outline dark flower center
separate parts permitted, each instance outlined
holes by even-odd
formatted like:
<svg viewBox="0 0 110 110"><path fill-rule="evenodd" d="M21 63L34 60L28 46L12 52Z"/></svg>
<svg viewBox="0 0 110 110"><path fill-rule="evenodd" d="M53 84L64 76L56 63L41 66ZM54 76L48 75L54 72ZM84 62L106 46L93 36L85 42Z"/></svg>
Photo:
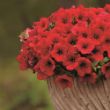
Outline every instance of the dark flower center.
<svg viewBox="0 0 110 110"><path fill-rule="evenodd" d="M51 66L52 65L51 61L47 61L46 64L46 66Z"/></svg>
<svg viewBox="0 0 110 110"><path fill-rule="evenodd" d="M71 45L75 45L76 44L76 40L75 39L71 39L70 42Z"/></svg>
<svg viewBox="0 0 110 110"><path fill-rule="evenodd" d="M63 18L62 21L65 25L68 21L68 19L67 18Z"/></svg>
<svg viewBox="0 0 110 110"><path fill-rule="evenodd" d="M75 61L74 57L70 57L69 61L70 59L70 62L74 62Z"/></svg>
<svg viewBox="0 0 110 110"><path fill-rule="evenodd" d="M44 28L46 24L44 22L43 24L42 22L41 27Z"/></svg>
<svg viewBox="0 0 110 110"><path fill-rule="evenodd" d="M88 25L92 22L91 21L88 17L87 21Z"/></svg>
<svg viewBox="0 0 110 110"><path fill-rule="evenodd" d="M80 14L78 17L79 20L82 20L83 18L82 14L81 16Z"/></svg>
<svg viewBox="0 0 110 110"><path fill-rule="evenodd" d="M88 48L88 44L83 44L83 48L86 49Z"/></svg>
<svg viewBox="0 0 110 110"><path fill-rule="evenodd" d="M95 33L93 36L96 40L97 39L99 38L99 35Z"/></svg>
<svg viewBox="0 0 110 110"><path fill-rule="evenodd" d="M85 77L85 78L89 78L90 76L90 74L86 74Z"/></svg>
<svg viewBox="0 0 110 110"><path fill-rule="evenodd" d="M105 41L106 43L110 43L110 39L108 37Z"/></svg>
<svg viewBox="0 0 110 110"><path fill-rule="evenodd" d="M64 79L63 79L60 81L64 84L67 84L68 82L68 80Z"/></svg>
<svg viewBox="0 0 110 110"><path fill-rule="evenodd" d="M103 31L104 31L104 27L103 26L99 26L99 29Z"/></svg>
<svg viewBox="0 0 110 110"><path fill-rule="evenodd" d="M108 57L108 52L106 51L103 52L103 57Z"/></svg>
<svg viewBox="0 0 110 110"><path fill-rule="evenodd" d="M87 36L87 33L82 33L83 37L87 38L88 34Z"/></svg>
<svg viewBox="0 0 110 110"><path fill-rule="evenodd" d="M60 48L57 52L57 54L62 55L63 53L63 52Z"/></svg>
<svg viewBox="0 0 110 110"><path fill-rule="evenodd" d="M58 39L54 38L56 39L53 39L53 43L58 43L59 42Z"/></svg>
<svg viewBox="0 0 110 110"><path fill-rule="evenodd" d="M81 62L79 66L82 67L86 67L87 64L85 62Z"/></svg>
<svg viewBox="0 0 110 110"><path fill-rule="evenodd" d="M96 48L92 51L94 55L95 54L96 54L100 51Z"/></svg>
<svg viewBox="0 0 110 110"><path fill-rule="evenodd" d="M72 32L69 30L68 30L64 33L69 34Z"/></svg>
<svg viewBox="0 0 110 110"><path fill-rule="evenodd" d="M77 24L76 18L74 17L72 21L73 26L74 25Z"/></svg>
<svg viewBox="0 0 110 110"><path fill-rule="evenodd" d="M109 72L110 72L110 65L106 66L106 71Z"/></svg>

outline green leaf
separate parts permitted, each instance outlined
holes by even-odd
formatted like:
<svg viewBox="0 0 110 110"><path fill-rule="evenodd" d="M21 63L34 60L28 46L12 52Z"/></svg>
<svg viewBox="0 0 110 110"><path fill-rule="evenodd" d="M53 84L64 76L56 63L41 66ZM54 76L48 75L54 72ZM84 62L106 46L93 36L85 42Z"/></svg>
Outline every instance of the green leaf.
<svg viewBox="0 0 110 110"><path fill-rule="evenodd" d="M55 22L51 22L53 23L50 23L47 30L49 31L50 30L54 28L55 26Z"/></svg>
<svg viewBox="0 0 110 110"><path fill-rule="evenodd" d="M110 58L106 57L105 57L103 61L105 63L109 62L110 60Z"/></svg>
<svg viewBox="0 0 110 110"><path fill-rule="evenodd" d="M97 69L101 69L101 66L97 66Z"/></svg>
<svg viewBox="0 0 110 110"><path fill-rule="evenodd" d="M93 65L96 66L98 65L99 61L95 62L93 62Z"/></svg>
<svg viewBox="0 0 110 110"><path fill-rule="evenodd" d="M104 61L100 61L99 64L101 66L105 65L104 64Z"/></svg>
<svg viewBox="0 0 110 110"><path fill-rule="evenodd" d="M99 62L93 62L92 65L93 70L96 72L97 72L97 66Z"/></svg>
<svg viewBox="0 0 110 110"><path fill-rule="evenodd" d="M76 70L74 70L70 73L73 74L76 78L78 75L78 74Z"/></svg>

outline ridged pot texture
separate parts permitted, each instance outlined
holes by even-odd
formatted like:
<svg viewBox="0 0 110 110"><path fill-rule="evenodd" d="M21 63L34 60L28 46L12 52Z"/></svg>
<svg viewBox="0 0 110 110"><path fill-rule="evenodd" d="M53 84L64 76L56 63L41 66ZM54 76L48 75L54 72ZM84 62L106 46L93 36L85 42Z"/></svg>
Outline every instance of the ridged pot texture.
<svg viewBox="0 0 110 110"><path fill-rule="evenodd" d="M47 80L47 81L49 92L51 96L55 109L56 110L110 110L110 81L109 79L105 80L102 80L95 84L91 84L86 82L87 83L82 83L77 79L78 78L74 79L73 83L73 87L71 88L64 89L64 90L59 87L55 84L54 79L53 77L52 77Z"/></svg>

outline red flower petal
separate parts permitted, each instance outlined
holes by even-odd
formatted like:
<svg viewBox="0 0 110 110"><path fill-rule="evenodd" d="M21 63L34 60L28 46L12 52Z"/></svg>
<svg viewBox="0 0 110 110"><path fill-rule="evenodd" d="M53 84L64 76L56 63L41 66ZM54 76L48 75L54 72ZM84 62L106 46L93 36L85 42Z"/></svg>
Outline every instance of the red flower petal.
<svg viewBox="0 0 110 110"><path fill-rule="evenodd" d="M67 52L67 48L68 49L66 45L63 45L63 43L60 43L56 44L52 52L51 51L51 55L56 61L61 62L63 61L64 57L64 56Z"/></svg>
<svg viewBox="0 0 110 110"><path fill-rule="evenodd" d="M77 59L78 65L76 69L77 71L79 76L83 77L87 74L91 74L92 70L92 65L90 60L86 58L82 57L81 57Z"/></svg>
<svg viewBox="0 0 110 110"><path fill-rule="evenodd" d="M95 46L94 42L90 39L88 39L80 38L78 41L77 45L76 46L81 53L84 54L90 54L95 47Z"/></svg>
<svg viewBox="0 0 110 110"><path fill-rule="evenodd" d="M110 78L110 62L108 63L104 65L103 65L102 69L101 69L103 74L104 74L106 78Z"/></svg>
<svg viewBox="0 0 110 110"><path fill-rule="evenodd" d="M63 74L65 75L58 75L55 79L55 83L60 86L60 87L64 89L67 88L71 88L73 84L73 78L70 76Z"/></svg>

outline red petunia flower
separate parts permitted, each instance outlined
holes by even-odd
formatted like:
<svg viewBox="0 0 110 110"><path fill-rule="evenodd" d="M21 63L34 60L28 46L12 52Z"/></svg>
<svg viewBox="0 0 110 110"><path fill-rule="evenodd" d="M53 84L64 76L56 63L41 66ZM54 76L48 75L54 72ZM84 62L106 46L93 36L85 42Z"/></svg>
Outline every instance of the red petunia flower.
<svg viewBox="0 0 110 110"><path fill-rule="evenodd" d="M39 58L36 54L36 57L34 52L35 51L33 51L29 49L23 48L25 49L22 49L20 53L17 57L17 60L20 64L20 69L23 70L30 68L33 69L33 68L38 62ZM25 46L26 46L26 45L25 44Z"/></svg>
<svg viewBox="0 0 110 110"><path fill-rule="evenodd" d="M34 44L33 47L34 51L40 55L42 57L46 56L44 55L49 55L52 49L51 42L47 42L49 41L45 38L42 38L39 42Z"/></svg>
<svg viewBox="0 0 110 110"><path fill-rule="evenodd" d="M102 44L102 48L103 56L106 57L110 57L110 45L108 44L104 44L103 46Z"/></svg>
<svg viewBox="0 0 110 110"><path fill-rule="evenodd" d="M17 59L17 60L20 64L20 69L23 70L27 69L28 67L27 63L26 62L24 57L20 54L19 54L16 59Z"/></svg>
<svg viewBox="0 0 110 110"><path fill-rule="evenodd" d="M58 75L58 73L62 73L66 75L61 75L60 75L56 77L57 82L64 88L72 86L72 76L68 76L65 72L65 71L70 72L74 72L78 73L79 78L80 78L88 82L94 83L97 79L98 75L98 70L97 73L93 73L93 71L92 62L96 63L97 69L102 63L100 62L107 60L103 58L107 57L110 58L110 5L107 5L103 8L89 8L89 9L82 6L77 7L73 7L69 9L67 9L61 8L50 16L46 18L45 17L40 19L40 21L34 23L32 27L33 28L27 28L20 36L20 42L21 40L23 45L22 45L20 54L18 55L17 59L20 64L20 68L23 70L29 68L33 70L37 73L37 78L41 80L43 79L47 79L49 77L54 75ZM100 69L104 75L108 78L110 73L110 63L108 63L103 65L102 69Z"/></svg>
<svg viewBox="0 0 110 110"><path fill-rule="evenodd" d="M108 63L103 65L101 70L103 74L104 74L106 78L110 78L110 62Z"/></svg>
<svg viewBox="0 0 110 110"><path fill-rule="evenodd" d="M89 30L90 31L87 26L87 23L86 22L82 22L84 23L84 27L83 25L81 26L79 32L80 30L79 35L80 37L85 38L89 38L90 37L89 33L90 34Z"/></svg>
<svg viewBox="0 0 110 110"><path fill-rule="evenodd" d="M97 74L93 72L94 73L88 74L84 75L86 76L80 78L80 81L83 82L89 82L93 84L96 83L97 79Z"/></svg>
<svg viewBox="0 0 110 110"><path fill-rule="evenodd" d="M71 32L71 29L73 25L71 24L65 24L59 23L57 24L56 24L55 28L50 32L52 32L60 34L60 36L64 37L64 38L68 36L68 34L72 33Z"/></svg>
<svg viewBox="0 0 110 110"><path fill-rule="evenodd" d="M78 39L78 42L76 46L81 53L84 54L90 54L95 47L95 46L94 42L90 39L87 39L82 38Z"/></svg>
<svg viewBox="0 0 110 110"><path fill-rule="evenodd" d="M76 68L77 71L79 76L82 77L83 77L87 74L91 74L92 70L92 65L90 60L86 58L82 57L81 57L77 59L77 62L78 64Z"/></svg>
<svg viewBox="0 0 110 110"><path fill-rule="evenodd" d="M75 69L77 65L76 60L80 55L79 54L77 48L73 47L70 47L67 53L64 57L63 64L66 68L66 69L71 71L71 70Z"/></svg>
<svg viewBox="0 0 110 110"><path fill-rule="evenodd" d="M76 45L78 40L78 36L75 35L71 33L72 34L69 34L66 38L66 42L71 46L75 46Z"/></svg>
<svg viewBox="0 0 110 110"><path fill-rule="evenodd" d="M41 72L39 73L37 73L37 79L40 80L46 80L49 76Z"/></svg>
<svg viewBox="0 0 110 110"><path fill-rule="evenodd" d="M106 4L104 8L106 12L110 13L110 5L108 4Z"/></svg>
<svg viewBox="0 0 110 110"><path fill-rule="evenodd" d="M91 30L98 29L104 32L105 29L106 31L107 27L106 23L103 19L103 16L101 21L100 19L100 15L99 17L95 17L95 19L94 19L92 24L91 25L91 29L90 27Z"/></svg>
<svg viewBox="0 0 110 110"><path fill-rule="evenodd" d="M40 71L36 71L38 72L37 75L37 79L40 80L46 80L49 76L44 73Z"/></svg>
<svg viewBox="0 0 110 110"><path fill-rule="evenodd" d="M49 33L48 31L43 31L42 29L40 30L40 29L36 31L38 31L38 35L42 37L40 38L47 38L47 37Z"/></svg>
<svg viewBox="0 0 110 110"><path fill-rule="evenodd" d="M80 21L84 21L87 14L87 9L83 7L85 6L81 5L76 9L76 13L75 13L78 20Z"/></svg>
<svg viewBox="0 0 110 110"><path fill-rule="evenodd" d="M94 42L98 45L101 44L104 39L103 32L99 29L95 29L91 32L91 36L90 37L93 41Z"/></svg>
<svg viewBox="0 0 110 110"><path fill-rule="evenodd" d="M72 21L73 11L74 13L73 9L74 11L74 7L73 7L69 9L60 8L57 12L56 12L51 15L52 22L53 21L57 21L58 24L59 22L63 24L71 23Z"/></svg>
<svg viewBox="0 0 110 110"><path fill-rule="evenodd" d="M87 23L85 22L78 22L77 25L73 26L71 30L71 32L75 35L80 36L84 33L86 33L86 35L88 34L87 27ZM79 28L80 26L80 30ZM83 37L85 37L84 35ZM86 37L87 37L88 36L86 36Z"/></svg>
<svg viewBox="0 0 110 110"><path fill-rule="evenodd" d="M56 44L62 41L63 40L61 36L57 33L53 33L55 32L51 33L48 35L48 42L52 43L50 44L52 45Z"/></svg>
<svg viewBox="0 0 110 110"><path fill-rule="evenodd" d="M38 68L37 64L34 68L34 71L37 71L37 79L40 80L46 80L49 76L43 72L40 68L39 66Z"/></svg>
<svg viewBox="0 0 110 110"><path fill-rule="evenodd" d="M20 41L23 42L29 39L30 36L35 36L36 34L35 30L33 29L31 29L27 28L26 30L19 35Z"/></svg>
<svg viewBox="0 0 110 110"><path fill-rule="evenodd" d="M105 32L104 35L103 44L110 46L110 28L109 31Z"/></svg>
<svg viewBox="0 0 110 110"><path fill-rule="evenodd" d="M37 28L43 29L43 30L47 29L49 25L49 21L48 18L41 18L39 22L34 22L34 29L35 27L37 31Z"/></svg>
<svg viewBox="0 0 110 110"><path fill-rule="evenodd" d="M42 74L43 73L48 76L52 76L54 73L55 66L55 62L49 57L46 57L42 58L34 68L34 69L37 73L39 70Z"/></svg>
<svg viewBox="0 0 110 110"><path fill-rule="evenodd" d="M52 49L51 55L56 61L61 62L63 61L65 55L66 55L68 47L62 43L59 43L55 45L53 51Z"/></svg>
<svg viewBox="0 0 110 110"><path fill-rule="evenodd" d="M91 56L93 60L94 61L99 61L103 60L103 55L102 46L96 46L92 52Z"/></svg>
<svg viewBox="0 0 110 110"><path fill-rule="evenodd" d="M72 17L70 13L69 14L67 8L65 11L64 9L61 13L60 11L60 15L57 19L57 21L64 24L71 23L72 21Z"/></svg>
<svg viewBox="0 0 110 110"><path fill-rule="evenodd" d="M63 89L67 88L71 88L73 84L73 78L72 77L65 74L61 75L56 76L55 81L56 84L60 86L59 87L63 88Z"/></svg>

